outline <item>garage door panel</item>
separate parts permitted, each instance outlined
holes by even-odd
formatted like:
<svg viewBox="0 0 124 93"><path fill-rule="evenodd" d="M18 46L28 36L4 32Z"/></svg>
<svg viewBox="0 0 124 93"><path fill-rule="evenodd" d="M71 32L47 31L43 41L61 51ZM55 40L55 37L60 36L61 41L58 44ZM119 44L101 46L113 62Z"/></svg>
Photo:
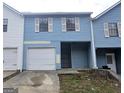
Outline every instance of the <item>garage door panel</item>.
<svg viewBox="0 0 124 93"><path fill-rule="evenodd" d="M36 55L32 56L28 56L31 58L35 60L38 59L39 60L40 59L44 60L45 59L52 59L56 56L54 55L55 56L47 55L43 55L45 56L39 55L36 56ZM34 57L35 56L37 57Z"/></svg>
<svg viewBox="0 0 124 93"><path fill-rule="evenodd" d="M55 64L53 63L54 61L54 59L51 59L51 61L48 61L47 59L45 60L41 60L43 61L35 60L33 63L32 60L28 60L31 61L27 64L49 64L47 65L51 64Z"/></svg>
<svg viewBox="0 0 124 93"><path fill-rule="evenodd" d="M3 65L3 69L6 70L16 70L17 68L17 49L11 49L7 48L9 49L3 49L3 61L4 61Z"/></svg>
<svg viewBox="0 0 124 93"><path fill-rule="evenodd" d="M29 49L28 52L28 63L27 64L28 68L26 69L31 70L55 70L55 52L54 48L31 48L33 49Z"/></svg>
<svg viewBox="0 0 124 93"><path fill-rule="evenodd" d="M28 70L55 70L55 65L49 65L48 67L48 63L47 65L41 65L43 66L38 65L34 66L36 65L29 65L29 66ZM33 68L34 69L32 69L32 68Z"/></svg>

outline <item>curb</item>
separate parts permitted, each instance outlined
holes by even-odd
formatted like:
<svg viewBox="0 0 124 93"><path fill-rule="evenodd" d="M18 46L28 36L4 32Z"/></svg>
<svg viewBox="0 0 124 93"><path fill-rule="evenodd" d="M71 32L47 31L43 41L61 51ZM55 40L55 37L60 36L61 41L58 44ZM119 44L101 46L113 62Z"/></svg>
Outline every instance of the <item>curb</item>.
<svg viewBox="0 0 124 93"><path fill-rule="evenodd" d="M10 75L3 78L3 82L4 82L10 79L20 73L20 71L18 69L16 72Z"/></svg>

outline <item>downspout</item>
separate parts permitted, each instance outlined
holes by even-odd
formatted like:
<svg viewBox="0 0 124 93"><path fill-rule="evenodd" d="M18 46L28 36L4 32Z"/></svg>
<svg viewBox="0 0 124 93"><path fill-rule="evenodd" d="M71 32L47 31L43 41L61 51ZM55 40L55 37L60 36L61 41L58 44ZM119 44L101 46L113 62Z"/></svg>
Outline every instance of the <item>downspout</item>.
<svg viewBox="0 0 124 93"><path fill-rule="evenodd" d="M22 34L23 32L22 44L22 59L20 72L23 72L23 67L24 61L23 63L24 59L24 53L23 55L24 51L24 23L25 25L24 21L25 21L24 15L22 15L23 19L23 30Z"/></svg>
<svg viewBox="0 0 124 93"><path fill-rule="evenodd" d="M96 57L96 51L95 46L94 35L93 26L92 19L90 20L91 28L91 46L92 58L92 63L93 61L92 67L93 69L97 69L98 67L97 68Z"/></svg>

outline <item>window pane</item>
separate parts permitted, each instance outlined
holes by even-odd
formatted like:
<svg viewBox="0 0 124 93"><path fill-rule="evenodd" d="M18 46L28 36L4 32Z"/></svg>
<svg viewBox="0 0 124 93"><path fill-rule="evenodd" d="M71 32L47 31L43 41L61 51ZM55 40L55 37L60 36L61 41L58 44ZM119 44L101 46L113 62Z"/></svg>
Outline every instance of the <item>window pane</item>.
<svg viewBox="0 0 124 93"><path fill-rule="evenodd" d="M75 18L66 18L66 27L67 31L75 31Z"/></svg>
<svg viewBox="0 0 124 93"><path fill-rule="evenodd" d="M3 25L7 25L8 23L8 19L3 19Z"/></svg>
<svg viewBox="0 0 124 93"><path fill-rule="evenodd" d="M40 29L40 32L48 32L48 19L46 18L41 18L40 21L40 27L39 25Z"/></svg>
<svg viewBox="0 0 124 93"><path fill-rule="evenodd" d="M118 34L117 23L109 23L109 36L114 37L114 36L118 36Z"/></svg>
<svg viewBox="0 0 124 93"><path fill-rule="evenodd" d="M8 19L3 19L3 32L7 32L7 31Z"/></svg>
<svg viewBox="0 0 124 93"><path fill-rule="evenodd" d="M112 56L111 55L107 55L107 64L112 64L113 63L112 60Z"/></svg>

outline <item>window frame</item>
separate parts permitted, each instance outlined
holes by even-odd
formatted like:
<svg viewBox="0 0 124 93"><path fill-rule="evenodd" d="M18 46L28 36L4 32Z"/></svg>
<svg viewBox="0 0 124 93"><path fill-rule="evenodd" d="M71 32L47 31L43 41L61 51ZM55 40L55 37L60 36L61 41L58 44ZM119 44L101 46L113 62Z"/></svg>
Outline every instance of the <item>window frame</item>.
<svg viewBox="0 0 124 93"><path fill-rule="evenodd" d="M66 17L66 32L76 32L75 17ZM70 22L71 23L67 23L68 19ZM69 27L68 28L68 26L69 26Z"/></svg>
<svg viewBox="0 0 124 93"><path fill-rule="evenodd" d="M109 37L119 37L118 29L118 25L117 22L110 22L109 21L108 26Z"/></svg>
<svg viewBox="0 0 124 93"><path fill-rule="evenodd" d="M49 28L48 27L49 27L49 22L48 22L48 18L39 18L39 32L49 32ZM42 22L47 20L46 25L45 22L43 23ZM45 30L41 30L45 28ZM45 25L43 26L43 25ZM43 28L43 27L45 27Z"/></svg>

